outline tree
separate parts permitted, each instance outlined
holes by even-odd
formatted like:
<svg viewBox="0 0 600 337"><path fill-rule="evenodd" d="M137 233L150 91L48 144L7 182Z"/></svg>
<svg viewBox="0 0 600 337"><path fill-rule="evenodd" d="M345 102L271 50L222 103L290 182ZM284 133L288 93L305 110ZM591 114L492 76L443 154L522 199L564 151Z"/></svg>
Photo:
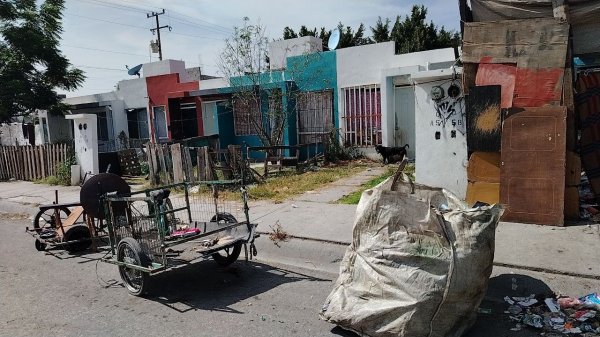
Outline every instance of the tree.
<svg viewBox="0 0 600 337"><path fill-rule="evenodd" d="M390 19L386 17L385 23L383 22L381 17L378 17L378 21L376 23L375 27L370 27L372 34L372 39L377 43L385 42L390 41Z"/></svg>
<svg viewBox="0 0 600 337"><path fill-rule="evenodd" d="M390 39L395 41L397 53L408 53L426 50L451 47L453 40L458 40L460 37L459 33L451 31L446 31L443 25L440 29L431 22L426 24L427 9L423 6L413 5L410 16L406 16L404 20L397 16L393 27L390 33ZM375 30L379 27L376 25ZM374 32L373 26L371 31Z"/></svg>
<svg viewBox="0 0 600 337"><path fill-rule="evenodd" d="M227 80L232 90L232 106L234 113L246 123L252 131L256 132L263 146L271 146L280 145L283 140L284 129L286 124L287 109L280 104L282 100L283 91L272 87L270 79L267 73L268 65L264 60L268 59L268 39L265 35L265 27L259 23L253 24L245 16L242 27L235 27L232 37L225 40L225 46L220 54L217 65L221 73ZM262 114L262 107L268 106L269 108L266 114ZM289 29L287 34L294 35L293 30Z"/></svg>
<svg viewBox="0 0 600 337"><path fill-rule="evenodd" d="M53 113L65 112L66 108L55 89L73 90L79 87L84 81L85 77L82 71L73 67L59 49L60 36L63 30L61 21L64 8L64 0L46 0L38 7L35 0L0 0L0 84L0 121L8 121L12 116L27 115L38 109L48 110Z"/></svg>
<svg viewBox="0 0 600 337"><path fill-rule="evenodd" d="M340 40L337 49L362 45L373 43L373 41L369 38L364 38L365 29L364 24L361 23L355 33L351 26L345 26L340 22L337 27L340 32ZM331 30L326 30L324 26L319 30L315 28L311 30L304 25L302 25L297 35L294 30L288 27L285 27L283 33L283 38L288 39L306 36L312 36L319 37L323 42L323 50L328 50L328 41L331 34Z"/></svg>

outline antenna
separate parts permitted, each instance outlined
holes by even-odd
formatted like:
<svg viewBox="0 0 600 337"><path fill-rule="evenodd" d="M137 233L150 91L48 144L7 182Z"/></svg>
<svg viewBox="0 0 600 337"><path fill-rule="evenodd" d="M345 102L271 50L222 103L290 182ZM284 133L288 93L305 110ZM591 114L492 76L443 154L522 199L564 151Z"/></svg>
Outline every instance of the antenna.
<svg viewBox="0 0 600 337"><path fill-rule="evenodd" d="M140 75L140 73L139 73L143 65L144 64L139 64L130 69L126 64L126 68L128 69L128 75L132 75L130 76L137 75L139 79Z"/></svg>
<svg viewBox="0 0 600 337"><path fill-rule="evenodd" d="M328 41L328 45L327 45L329 50L335 50L337 47L339 43L340 37L340 32L338 28L335 28L331 33Z"/></svg>

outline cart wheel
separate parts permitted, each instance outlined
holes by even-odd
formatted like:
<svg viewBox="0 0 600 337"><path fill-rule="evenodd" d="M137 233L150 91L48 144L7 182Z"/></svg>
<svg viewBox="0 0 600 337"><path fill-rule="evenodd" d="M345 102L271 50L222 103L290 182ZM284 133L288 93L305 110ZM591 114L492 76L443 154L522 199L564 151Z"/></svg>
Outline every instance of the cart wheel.
<svg viewBox="0 0 600 337"><path fill-rule="evenodd" d="M82 240L83 241L70 244L66 245L66 250L72 253L80 252L87 249L91 244L91 236L87 225L80 224L76 224L67 228L63 239L66 241Z"/></svg>
<svg viewBox="0 0 600 337"><path fill-rule="evenodd" d="M217 252L212 254L212 257L215 262L221 266L227 266L235 262L238 258L241 252L242 244L238 243L231 247L221 250L223 251ZM219 213L215 216L212 217L211 222L217 222L226 224L237 223L237 219L231 214L222 212L224 213Z"/></svg>
<svg viewBox="0 0 600 337"><path fill-rule="evenodd" d="M35 241L35 247L37 251L45 251L46 245L46 244L37 239Z"/></svg>
<svg viewBox="0 0 600 337"><path fill-rule="evenodd" d="M45 210L40 210L36 215L33 222L34 229L56 229L55 212L55 208L50 208ZM71 212L68 208L64 207L58 207L61 223L67 219Z"/></svg>
<svg viewBox="0 0 600 337"><path fill-rule="evenodd" d="M212 254L212 258L213 258L215 262L221 266L227 266L235 262L238 258L241 252L242 244L238 243L233 246ZM220 253L223 252L224 254Z"/></svg>
<svg viewBox="0 0 600 337"><path fill-rule="evenodd" d="M124 238L119 243L117 249L117 261L124 262L143 267L148 267L150 264L150 260L136 240L132 238ZM149 281L149 274L144 272L123 266L119 266L119 272L122 279L129 292L133 295L139 296L145 293L148 287Z"/></svg>

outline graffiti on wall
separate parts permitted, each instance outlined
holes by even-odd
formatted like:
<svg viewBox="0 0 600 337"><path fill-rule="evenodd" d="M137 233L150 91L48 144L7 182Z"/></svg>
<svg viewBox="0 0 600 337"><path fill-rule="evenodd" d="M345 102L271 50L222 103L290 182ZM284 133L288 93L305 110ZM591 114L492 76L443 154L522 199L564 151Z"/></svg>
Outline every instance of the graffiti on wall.
<svg viewBox="0 0 600 337"><path fill-rule="evenodd" d="M458 81L451 81L446 83L438 85L432 87L430 94L433 101L434 102L435 114L430 122L430 126L436 127L440 127L447 130L454 130L459 132L464 135L466 131L466 115L463 106L464 97L462 94L462 90Z"/></svg>

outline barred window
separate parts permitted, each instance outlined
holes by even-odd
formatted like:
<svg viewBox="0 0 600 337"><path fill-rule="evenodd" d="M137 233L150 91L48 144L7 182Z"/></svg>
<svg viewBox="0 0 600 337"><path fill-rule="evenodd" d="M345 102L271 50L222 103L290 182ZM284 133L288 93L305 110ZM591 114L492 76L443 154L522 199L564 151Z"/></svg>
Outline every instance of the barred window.
<svg viewBox="0 0 600 337"><path fill-rule="evenodd" d="M366 86L349 87L342 89L343 111L342 115L344 131L344 140L347 145L366 146L371 146L380 145L382 141L381 112L381 98L379 85L368 85Z"/></svg>
<svg viewBox="0 0 600 337"><path fill-rule="evenodd" d="M258 104L255 100L247 99L233 99L234 130L237 136L252 135L258 135L257 125L261 125L261 113Z"/></svg>
<svg viewBox="0 0 600 337"><path fill-rule="evenodd" d="M298 95L296 106L298 122L298 140L299 144L317 143L322 141L323 136L333 129L333 94L331 90L316 92L303 92Z"/></svg>

